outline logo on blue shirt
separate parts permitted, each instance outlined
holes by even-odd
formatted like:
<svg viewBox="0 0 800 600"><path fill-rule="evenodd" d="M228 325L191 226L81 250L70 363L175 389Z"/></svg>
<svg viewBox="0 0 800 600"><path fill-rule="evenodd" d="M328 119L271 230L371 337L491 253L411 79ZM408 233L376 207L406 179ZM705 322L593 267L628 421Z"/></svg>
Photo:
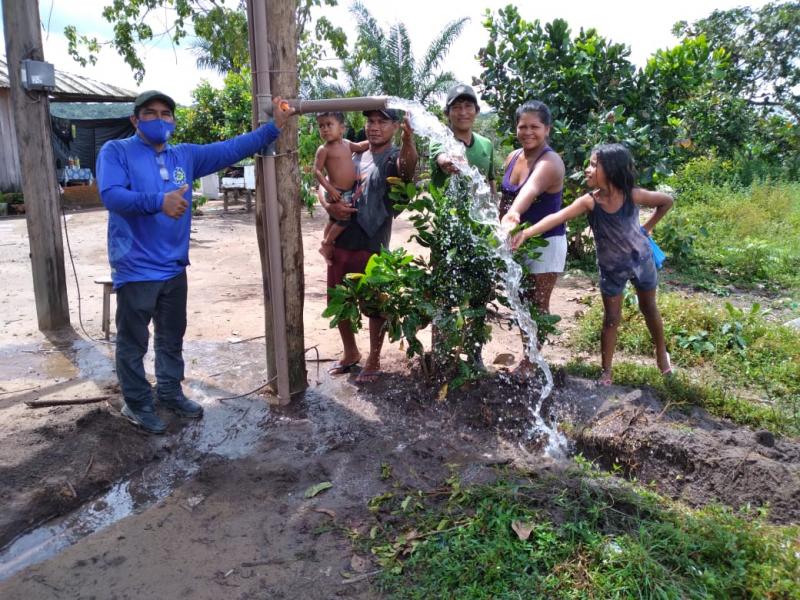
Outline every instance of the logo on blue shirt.
<svg viewBox="0 0 800 600"><path fill-rule="evenodd" d="M173 180L176 184L181 185L186 182L186 174L182 167L178 166L173 170Z"/></svg>

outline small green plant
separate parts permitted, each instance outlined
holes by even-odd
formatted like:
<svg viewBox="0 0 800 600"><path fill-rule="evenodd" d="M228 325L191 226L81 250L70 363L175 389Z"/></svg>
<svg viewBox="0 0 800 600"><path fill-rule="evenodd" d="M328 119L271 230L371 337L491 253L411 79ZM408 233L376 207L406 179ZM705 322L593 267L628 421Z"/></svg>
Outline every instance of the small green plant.
<svg viewBox="0 0 800 600"><path fill-rule="evenodd" d="M15 205L24 204L24 195L20 192L6 192L4 193L0 193L0 202L4 202L10 205Z"/></svg>
<svg viewBox="0 0 800 600"><path fill-rule="evenodd" d="M710 333L705 330L700 330L690 334L685 329L681 329L674 337L675 341L680 348L687 349L699 355L708 354L713 354L716 350L715 346L709 339Z"/></svg>
<svg viewBox="0 0 800 600"><path fill-rule="evenodd" d="M722 324L720 330L727 347L738 354L740 357L745 358L748 345L745 335L745 329L755 327L759 317L764 315L767 311L762 311L759 303L754 303L747 313L740 309L734 307L730 302L726 302L724 306L729 318Z"/></svg>
<svg viewBox="0 0 800 600"><path fill-rule="evenodd" d="M691 264L696 258L695 245L699 238L708 236L708 230L703 226L696 227L690 224L689 219L683 215L670 215L658 228L658 243L669 257L671 266Z"/></svg>

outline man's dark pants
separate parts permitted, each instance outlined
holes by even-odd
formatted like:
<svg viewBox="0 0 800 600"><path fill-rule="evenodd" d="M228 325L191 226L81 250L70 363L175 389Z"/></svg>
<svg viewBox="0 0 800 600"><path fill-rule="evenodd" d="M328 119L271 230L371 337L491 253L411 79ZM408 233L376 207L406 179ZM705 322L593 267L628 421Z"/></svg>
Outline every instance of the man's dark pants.
<svg viewBox="0 0 800 600"><path fill-rule="evenodd" d="M159 399L171 400L177 397L184 374L184 362L182 356L182 345L186 327L187 283L186 272L164 281L128 282L117 290L116 326L117 330L116 363L117 375L126 404L133 410L153 404L151 385L146 379L143 360L148 348L150 320L154 322L155 369Z"/></svg>

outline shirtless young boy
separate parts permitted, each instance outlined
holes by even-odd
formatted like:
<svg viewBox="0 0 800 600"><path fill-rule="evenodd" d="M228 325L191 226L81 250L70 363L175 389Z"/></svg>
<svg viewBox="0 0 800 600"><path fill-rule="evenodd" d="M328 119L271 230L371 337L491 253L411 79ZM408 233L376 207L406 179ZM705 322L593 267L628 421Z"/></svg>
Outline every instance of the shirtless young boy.
<svg viewBox="0 0 800 600"><path fill-rule="evenodd" d="M352 207L353 195L356 177L356 172L352 157L353 152L361 153L367 150L369 146L368 141L357 143L344 139L345 127L343 112L326 112L316 115L320 134L325 143L318 147L315 158L314 171L318 182L325 190L329 202L343 202ZM319 252L323 255L328 265L332 264L335 240L349 224L349 219L338 221L331 218L325 228L323 238Z"/></svg>

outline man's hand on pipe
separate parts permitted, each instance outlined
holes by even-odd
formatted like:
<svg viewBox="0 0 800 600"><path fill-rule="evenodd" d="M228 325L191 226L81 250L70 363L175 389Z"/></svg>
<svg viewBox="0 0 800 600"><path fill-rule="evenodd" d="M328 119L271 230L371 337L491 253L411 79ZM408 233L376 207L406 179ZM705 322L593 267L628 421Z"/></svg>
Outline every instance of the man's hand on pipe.
<svg viewBox="0 0 800 600"><path fill-rule="evenodd" d="M289 105L288 102L279 96L275 96L272 100L273 106L273 117L275 126L281 129L295 112L294 108Z"/></svg>

